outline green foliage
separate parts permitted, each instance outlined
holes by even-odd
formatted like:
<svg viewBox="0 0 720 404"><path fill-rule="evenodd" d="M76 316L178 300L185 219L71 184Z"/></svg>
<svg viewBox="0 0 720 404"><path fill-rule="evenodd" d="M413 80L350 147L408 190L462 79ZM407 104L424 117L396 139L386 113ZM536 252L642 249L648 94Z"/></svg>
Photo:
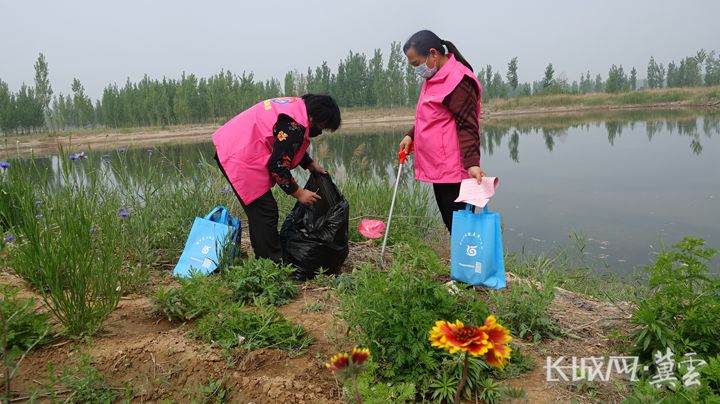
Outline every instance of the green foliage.
<svg viewBox="0 0 720 404"><path fill-rule="evenodd" d="M302 353L313 341L312 337L307 334L303 327L296 326L275 309L271 307L263 307L256 310L248 310L240 304L232 304L221 307L199 320L193 333L198 338L207 343L213 342L224 349L240 346L251 349L264 348L275 348L287 350L294 355Z"/></svg>
<svg viewBox="0 0 720 404"><path fill-rule="evenodd" d="M119 398L117 389L107 386L104 378L92 364L90 355L80 351L71 366L64 366L58 373L50 363L48 367L49 382L41 387L52 402L59 402L75 404L105 404L114 402ZM125 390L131 391L129 386L125 386Z"/></svg>
<svg viewBox="0 0 720 404"><path fill-rule="evenodd" d="M25 299L17 298L18 289L4 285L0 285L0 329L2 337L0 341L2 344L1 349L5 358L6 354L21 353L36 345L41 344L45 341L51 325L48 321L48 315L44 313L35 313L35 299Z"/></svg>
<svg viewBox="0 0 720 404"><path fill-rule="evenodd" d="M688 352L692 351L703 357L720 352L720 330L717 326L717 320L720 316L720 299L717 294L720 284L719 276L710 272L709 265L717 250L705 248L705 242L700 239L686 237L671 250L666 250L658 254L653 264L644 269L648 275L649 293L638 297L638 309L632 314L632 323L639 327L633 334L632 352L645 360L651 359L653 351L664 350L666 346L678 351Z"/></svg>
<svg viewBox="0 0 720 404"><path fill-rule="evenodd" d="M509 363L503 368L491 368L490 372L492 376L499 380L503 380L517 377L535 368L537 364L533 359L520 348L511 343L512 353Z"/></svg>
<svg viewBox="0 0 720 404"><path fill-rule="evenodd" d="M623 404L650 404L661 403L684 404L707 403L720 403L720 395L717 390L713 390L707 387L704 383L700 386L693 386L687 387L683 386L681 380L678 384L676 388L653 386L648 379L643 379L634 385L632 390L629 395L624 398Z"/></svg>
<svg viewBox="0 0 720 404"><path fill-rule="evenodd" d="M224 380L216 379L212 376L208 376L206 384L202 383L198 383L196 390L189 395L190 402L194 404L222 404L228 402L228 390Z"/></svg>
<svg viewBox="0 0 720 404"><path fill-rule="evenodd" d="M365 369L360 374L357 379L358 387L364 403L371 404L402 403L413 402L416 395L415 385L412 383L399 383L393 382L387 383L377 382L377 376L378 366L373 360L368 360L364 365Z"/></svg>
<svg viewBox="0 0 720 404"><path fill-rule="evenodd" d="M41 292L44 301L52 313L62 324L69 335L76 336L95 333L101 326L103 321L116 306L119 300L119 275L124 256L125 247L122 218L118 216L116 208L110 208L105 202L105 195L101 194L101 175L96 169L86 171L82 175L70 166L71 161L61 153L61 179L63 186L55 190L52 198L46 198L39 204L27 195L20 202L19 210L22 217L22 228L16 228L18 242L10 252L10 263L15 272ZM25 173L32 176L33 168Z"/></svg>
<svg viewBox="0 0 720 404"><path fill-rule="evenodd" d="M144 292L146 289L150 281L150 270L148 266L139 263L134 265L123 268L120 273L120 292L125 295L128 294Z"/></svg>
<svg viewBox="0 0 720 404"><path fill-rule="evenodd" d="M478 398L487 404L495 404L501 402L504 398L504 389L502 385L496 382L489 378L485 378L480 380L478 388L479 390Z"/></svg>
<svg viewBox="0 0 720 404"><path fill-rule="evenodd" d="M223 70L206 78L184 73L178 78L153 79L147 76L136 82L126 81L124 85L110 84L105 87L101 97L93 102L85 93L83 86L77 78L72 81L72 94L53 94L49 79L48 64L41 53L36 61L34 86L22 85L18 92L11 92L6 84L0 79L0 131L7 133L23 133L46 129L63 130L91 126L103 126L108 128L169 125L224 121L261 100L281 96L299 96L308 92L329 94L335 97L340 105L347 108L413 106L419 95L420 82L411 65L407 64L399 43L392 42L387 59L379 48L370 55L350 51L333 73L325 60L320 66L308 67L305 73L295 70L287 72L282 83L277 79L257 80L252 73L236 74ZM581 74L579 84L557 76L553 64L548 64L543 77L532 83L518 83L516 57L509 62L505 82L501 74L487 64L477 75L483 87L483 100L490 100L514 96L600 92L616 92L634 89L632 72L630 79L615 66L610 69L607 86L599 73L593 81L589 72ZM697 54L667 64L667 87L711 86L720 84L720 61L715 52L700 50ZM665 67L651 58L647 68L648 88L662 88L665 82Z"/></svg>
<svg viewBox="0 0 720 404"><path fill-rule="evenodd" d="M459 380L453 376L444 373L428 385L431 392L431 398L440 402L452 402L457 391L457 387Z"/></svg>
<svg viewBox="0 0 720 404"><path fill-rule="evenodd" d="M212 275L208 276L194 271L189 278L178 278L181 287L164 288L160 287L151 299L154 305L153 312L161 313L170 321L188 321L206 315L221 306L229 304L230 300L230 292L224 289L220 279Z"/></svg>
<svg viewBox="0 0 720 404"><path fill-rule="evenodd" d="M0 285L0 353L4 375L4 399L10 400L11 385L10 384L14 376L19 359L34 347L47 341L51 325L47 322L48 317L45 313L35 313L35 301L31 299L23 299L15 298L19 290L5 285Z"/></svg>
<svg viewBox="0 0 720 404"><path fill-rule="evenodd" d="M294 267L290 265L279 265L268 259L250 259L237 266L232 266L225 269L222 274L227 287L233 292L234 298L238 301L260 305L281 305L289 302L298 295L299 290L297 284L288 277L294 272Z"/></svg>
<svg viewBox="0 0 720 404"><path fill-rule="evenodd" d="M496 308L496 315L498 319L502 319L503 324L512 331L512 335L521 338L531 338L535 343L539 342L544 338L555 338L564 334L558 324L550 318L548 310L554 299L554 284L547 282L540 286L532 282L528 284L519 282L510 286L507 290L499 291L491 291L489 296L492 303Z"/></svg>
<svg viewBox="0 0 720 404"><path fill-rule="evenodd" d="M340 314L348 327L350 334L355 336L363 346L369 347L380 367L378 374L385 380L416 383L420 392L425 391L441 365L444 357L442 351L431 347L428 341L428 332L437 320L453 321L459 319L469 324L483 324L487 315L487 308L472 290L462 289L452 294L448 287L433 280L423 269L404 265L410 258L402 256L411 252L398 252L392 267L387 273L368 265L353 270L353 283L338 291L340 300Z"/></svg>

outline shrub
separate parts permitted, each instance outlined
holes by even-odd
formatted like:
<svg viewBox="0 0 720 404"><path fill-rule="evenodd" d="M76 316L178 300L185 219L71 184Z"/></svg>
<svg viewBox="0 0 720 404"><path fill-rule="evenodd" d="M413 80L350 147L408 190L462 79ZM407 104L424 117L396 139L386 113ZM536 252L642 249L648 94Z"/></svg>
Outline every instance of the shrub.
<svg viewBox="0 0 720 404"><path fill-rule="evenodd" d="M154 305L153 312L162 314L170 321L186 321L201 317L220 307L231 303L230 292L224 289L220 279L213 275L208 276L194 271L189 278L178 278L181 287L164 288L160 287L151 299Z"/></svg>
<svg viewBox="0 0 720 404"><path fill-rule="evenodd" d="M551 283L547 283L540 287L534 283L526 284L518 282L513 284L506 291L492 291L489 296L492 303L496 308L496 315L513 331L513 335L522 338L532 338L533 342L538 342L545 338L554 338L563 334L559 325L550 318L548 310L554 298L554 287Z"/></svg>
<svg viewBox="0 0 720 404"><path fill-rule="evenodd" d="M431 346L428 340L428 333L436 321L442 319L457 319L470 324L483 324L487 315L487 309L484 303L478 299L472 290L462 289L453 293L446 286L435 281L419 268L406 267L399 264L404 259L397 259L388 273L368 265L354 269L353 282L340 290L340 314L347 325L350 333L371 350L379 366L378 374L381 378L398 382L418 383L418 391L424 392L442 364L444 354Z"/></svg>
<svg viewBox="0 0 720 404"><path fill-rule="evenodd" d="M297 284L288 277L295 271L291 265L279 265L268 259L251 259L244 262L239 266L233 266L226 268L223 272L223 277L228 287L233 293L236 300L248 303L279 305L285 304L298 295L299 290Z"/></svg>
<svg viewBox="0 0 720 404"><path fill-rule="evenodd" d="M651 360L653 352L669 347L676 352L695 352L701 357L713 355L720 351L720 330L717 326L717 320L720 316L720 298L717 293L720 288L720 279L717 274L711 274L708 266L717 250L703 248L705 244L701 239L686 237L671 250L662 251L657 256L653 265L646 267L645 271L649 276L648 282L650 289L649 293L638 297L638 309L632 314L632 323L639 328L632 333L633 341L631 351L645 361Z"/></svg>
<svg viewBox="0 0 720 404"><path fill-rule="evenodd" d="M112 196L101 192L102 180L96 170L88 170L82 174L68 167L69 160L61 156L61 187L53 191L53 196L37 203L34 198L22 198L19 209L23 225L18 231L16 242L10 252L11 265L15 272L39 291L44 301L52 313L62 324L66 332L72 336L95 333L101 326L103 321L116 306L119 300L119 271L124 258L126 237L123 233L124 218L118 215L117 207L110 207L103 202Z"/></svg>
<svg viewBox="0 0 720 404"><path fill-rule="evenodd" d="M250 311L237 303L220 308L199 320L193 335L207 343L213 342L225 349L241 346L252 349L263 348L275 348L287 350L292 354L299 354L309 346L313 340L301 326L297 326L283 317L275 308L265 307Z"/></svg>

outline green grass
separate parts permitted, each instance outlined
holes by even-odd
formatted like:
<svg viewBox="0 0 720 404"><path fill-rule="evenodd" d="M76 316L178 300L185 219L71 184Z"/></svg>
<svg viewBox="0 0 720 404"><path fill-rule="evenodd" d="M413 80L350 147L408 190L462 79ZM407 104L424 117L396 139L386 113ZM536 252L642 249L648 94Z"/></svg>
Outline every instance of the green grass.
<svg viewBox="0 0 720 404"><path fill-rule="evenodd" d="M682 103L690 105L702 105L720 101L720 87L696 87L689 88L644 89L632 92L615 94L603 93L575 94L558 94L530 96L505 99L497 99L486 102L485 107L491 111L507 111L537 108L560 107L605 107L635 105L648 105L666 103Z"/></svg>

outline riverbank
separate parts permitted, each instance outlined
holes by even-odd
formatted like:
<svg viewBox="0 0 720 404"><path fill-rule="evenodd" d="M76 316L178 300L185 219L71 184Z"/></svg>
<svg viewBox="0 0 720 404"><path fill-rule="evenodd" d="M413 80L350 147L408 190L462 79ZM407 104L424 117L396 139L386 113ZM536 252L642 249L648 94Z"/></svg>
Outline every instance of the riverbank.
<svg viewBox="0 0 720 404"><path fill-rule="evenodd" d="M505 125L509 122L533 122L571 117L575 120L591 119L601 113L614 113L637 110L705 110L716 111L720 109L720 87L690 88L643 90L630 93L616 94L599 93L574 95L564 94L513 98L505 100L492 100L484 105L482 119L484 124ZM17 155L41 154L52 153L60 146L66 149L87 148L98 150L125 147L155 146L172 143L191 143L206 142L222 122L191 125L156 127L107 129L103 128L91 128L63 132L5 136L1 143L0 158L10 158ZM371 109L354 108L343 111L343 124L338 134L346 134L382 130L404 132L413 124L414 108L401 107L399 108Z"/></svg>

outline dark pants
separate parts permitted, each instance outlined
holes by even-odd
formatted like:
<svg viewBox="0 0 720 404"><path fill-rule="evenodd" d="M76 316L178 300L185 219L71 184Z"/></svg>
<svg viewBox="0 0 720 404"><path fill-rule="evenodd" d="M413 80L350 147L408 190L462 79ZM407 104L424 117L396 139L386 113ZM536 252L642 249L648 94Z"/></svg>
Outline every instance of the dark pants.
<svg viewBox="0 0 720 404"><path fill-rule="evenodd" d="M466 205L465 203L457 203L453 201L458 197L460 189L460 183L448 183L446 184L434 183L433 188L438 207L445 225L450 232L452 228L452 223L453 211L464 209Z"/></svg>
<svg viewBox="0 0 720 404"><path fill-rule="evenodd" d="M277 203L270 190L251 203L246 205L239 196L237 192L233 187L236 196L240 202L247 216L251 244L256 258L266 258L278 263L282 262L282 254L280 240L277 228L278 226L279 216ZM216 154L215 158L221 171L227 180L230 182L225 171L220 163Z"/></svg>

